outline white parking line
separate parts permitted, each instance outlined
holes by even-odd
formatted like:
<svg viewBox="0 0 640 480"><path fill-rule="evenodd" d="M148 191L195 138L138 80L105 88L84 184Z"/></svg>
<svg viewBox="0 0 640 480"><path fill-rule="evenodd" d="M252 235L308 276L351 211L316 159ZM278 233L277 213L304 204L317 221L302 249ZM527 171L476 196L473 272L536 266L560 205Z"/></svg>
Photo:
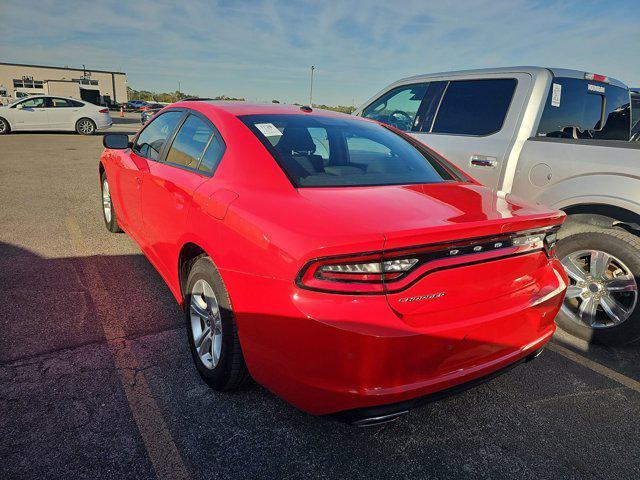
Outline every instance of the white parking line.
<svg viewBox="0 0 640 480"><path fill-rule="evenodd" d="M100 272L93 263L83 262L81 267L88 283L87 288L97 311L97 318L103 330L107 345L111 353L130 408L157 477L162 480L188 480L190 476L185 466L163 418L162 413L155 400L137 359L125 336L120 320L113 315L113 309L109 308L110 302L109 293L104 286ZM66 225L75 247L80 255L88 254L83 235L75 218L67 217Z"/></svg>
<svg viewBox="0 0 640 480"><path fill-rule="evenodd" d="M585 357L565 347L551 342L548 347L549 349L580 365L585 367L618 383L628 388L640 393L640 382L617 372L611 369Z"/></svg>

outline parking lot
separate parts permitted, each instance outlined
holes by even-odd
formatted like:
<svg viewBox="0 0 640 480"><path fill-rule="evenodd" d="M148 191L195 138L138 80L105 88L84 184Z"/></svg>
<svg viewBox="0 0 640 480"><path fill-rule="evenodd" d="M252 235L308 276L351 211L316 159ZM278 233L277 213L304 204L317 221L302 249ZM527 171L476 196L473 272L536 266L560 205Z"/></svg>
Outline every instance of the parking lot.
<svg viewBox="0 0 640 480"><path fill-rule="evenodd" d="M559 333L541 357L477 388L420 409L390 424L361 429L301 413L253 382L236 393L219 393L209 389L198 377L189 354L181 313L164 283L129 236L108 234L101 218L97 160L102 148L101 135L25 134L0 137L0 320L3 334L0 338L0 478L306 478L538 478L640 478L640 449L638 441L640 410L640 356L638 345L615 349L589 346ZM127 114L113 130L133 133L139 126L137 114Z"/></svg>

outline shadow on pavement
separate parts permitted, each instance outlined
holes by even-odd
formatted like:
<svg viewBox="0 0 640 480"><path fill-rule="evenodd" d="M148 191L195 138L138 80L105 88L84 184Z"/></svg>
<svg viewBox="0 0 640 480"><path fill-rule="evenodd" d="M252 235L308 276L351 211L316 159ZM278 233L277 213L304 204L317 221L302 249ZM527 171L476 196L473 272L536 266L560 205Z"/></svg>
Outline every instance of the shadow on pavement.
<svg viewBox="0 0 640 480"><path fill-rule="evenodd" d="M144 377L180 455L193 478L344 478L368 480L375 478L513 478L516 471L519 478L639 478L640 466L630 447L637 438L636 418L640 415L640 403L631 401L634 394L551 352L483 386L414 411L397 422L364 430L300 412L254 383L236 392L214 392L199 379L192 365L182 324L182 314L166 286L143 255L93 255L85 257L45 258L10 244L0 242L0 318L3 333L0 337L0 442L0 478L154 478L147 445L143 442L113 356L113 346L125 341L137 360L136 371ZM117 323L127 337L106 343L104 325ZM613 455L626 450L630 455Z"/></svg>
<svg viewBox="0 0 640 480"><path fill-rule="evenodd" d="M136 336L182 327L182 315L167 287L142 254L59 258L44 258L29 251L0 241L0 289L3 299L0 303L0 317L3 323L3 333L0 337L0 362L6 362L104 340L104 334L100 321L119 323L127 337ZM102 292L92 292L88 287L87 271L101 272ZM101 311L108 311L108 318L99 318L96 301L106 302Z"/></svg>

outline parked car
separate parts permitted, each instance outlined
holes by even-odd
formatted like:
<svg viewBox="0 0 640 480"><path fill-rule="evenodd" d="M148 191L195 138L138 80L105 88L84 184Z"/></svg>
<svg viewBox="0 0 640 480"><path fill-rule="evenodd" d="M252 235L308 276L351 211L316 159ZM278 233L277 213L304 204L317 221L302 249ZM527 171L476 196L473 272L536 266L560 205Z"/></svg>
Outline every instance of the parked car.
<svg viewBox="0 0 640 480"><path fill-rule="evenodd" d="M515 67L422 75L403 79L387 87L364 104L355 114L387 123L407 132L440 153L488 187L566 211L568 218L559 234L558 253L572 281L557 321L563 329L586 340L609 344L625 343L640 338L640 309L638 305L638 283L640 279L640 144L630 142L630 100L628 87L616 80L602 75L570 70L533 67Z"/></svg>
<svg viewBox="0 0 640 480"><path fill-rule="evenodd" d="M126 103L125 109L129 111L136 111L140 109L142 107L148 103L146 101L138 100L133 100Z"/></svg>
<svg viewBox="0 0 640 480"><path fill-rule="evenodd" d="M138 109L142 112L143 111L154 109L160 109L167 105L166 104L154 103L148 103L142 106Z"/></svg>
<svg viewBox="0 0 640 480"><path fill-rule="evenodd" d="M146 124L155 114L164 108L164 106L161 106L151 109L142 110L140 114L141 122L142 125Z"/></svg>
<svg viewBox="0 0 640 480"><path fill-rule="evenodd" d="M86 102L71 98L52 96L31 96L7 106L0 106L0 134L6 134L12 131L22 131L26 130L35 131L75 131L80 134L91 135L97 131L110 128L112 124L112 119L107 108L94 105Z"/></svg>
<svg viewBox="0 0 640 480"><path fill-rule="evenodd" d="M212 387L223 390L237 387L249 373L261 384L303 410L315 414L335 414L343 420L362 424L388 420L423 402L492 377L509 366L536 357L556 329L552 320L560 307L568 279L554 253L556 231L565 214L499 195L476 183L437 154L401 132L364 119L302 107L190 101L173 104L152 119L131 141L123 134L106 135L99 167L105 225L110 232L127 231L155 266L184 310L191 352L200 375Z"/></svg>

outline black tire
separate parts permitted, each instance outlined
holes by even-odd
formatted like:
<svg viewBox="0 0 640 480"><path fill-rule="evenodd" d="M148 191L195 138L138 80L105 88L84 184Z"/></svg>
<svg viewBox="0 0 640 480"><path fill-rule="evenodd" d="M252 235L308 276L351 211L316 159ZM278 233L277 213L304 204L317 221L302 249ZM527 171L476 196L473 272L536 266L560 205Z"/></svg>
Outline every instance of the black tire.
<svg viewBox="0 0 640 480"><path fill-rule="evenodd" d="M91 135L95 133L96 129L96 125L94 121L88 118L80 118L76 123L75 129L78 134L85 135Z"/></svg>
<svg viewBox="0 0 640 480"><path fill-rule="evenodd" d="M629 232L620 228L608 228L587 224L572 224L562 228L557 247L557 257L561 260L571 253L586 250L599 250L614 256L625 264L635 278L636 284L640 286L640 238ZM556 318L556 324L564 331L592 343L615 346L623 345L640 339L640 298L629 317L618 325L606 328L592 328L578 323L569 315L561 309Z"/></svg>
<svg viewBox="0 0 640 480"><path fill-rule="evenodd" d="M2 135L10 133L11 129L9 124L7 120L1 117L0 118L0 135Z"/></svg>
<svg viewBox="0 0 640 480"><path fill-rule="evenodd" d="M105 225L108 231L115 233L121 233L122 229L120 228L116 217L115 210L113 204L111 200L110 190L109 188L108 195L110 205L110 209L111 213L110 218L108 218L107 211L105 207L105 182L108 187L108 182L106 172L103 172L101 176L101 186L102 214Z"/></svg>
<svg viewBox="0 0 640 480"><path fill-rule="evenodd" d="M230 299L221 277L213 262L209 257L202 255L193 261L189 270L185 293L185 319L190 350L197 370L204 381L212 388L217 390L226 391L237 389L246 381L249 376L242 352ZM191 314L191 298L196 282L201 279L206 281L212 288L218 303L222 324L222 346L218 363L212 368L208 368L201 359L196 348L192 329Z"/></svg>

